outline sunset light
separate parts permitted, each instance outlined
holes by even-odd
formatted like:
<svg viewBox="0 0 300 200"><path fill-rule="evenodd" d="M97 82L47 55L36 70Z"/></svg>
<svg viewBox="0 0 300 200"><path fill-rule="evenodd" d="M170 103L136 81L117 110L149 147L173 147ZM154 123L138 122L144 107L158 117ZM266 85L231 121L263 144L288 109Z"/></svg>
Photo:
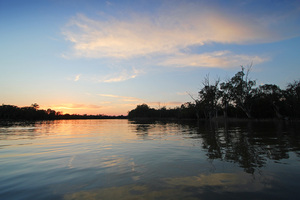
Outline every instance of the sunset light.
<svg viewBox="0 0 300 200"><path fill-rule="evenodd" d="M299 199L300 189L300 0L0 0L0 200L88 200L92 199L111 200L196 200Z"/></svg>
<svg viewBox="0 0 300 200"><path fill-rule="evenodd" d="M125 115L138 104L145 103L154 107L162 106L175 107L193 100L189 94L196 97L204 77L208 74L213 79L225 80L232 76L243 66L253 65L251 75L256 79L258 84L274 83L283 88L290 82L299 78L300 73L299 66L300 26L300 6L298 1L148 1L85 1L3 1L0 4L1 27L0 50L1 103L22 106L27 106L37 102L43 110L48 108L71 114L102 114Z"/></svg>

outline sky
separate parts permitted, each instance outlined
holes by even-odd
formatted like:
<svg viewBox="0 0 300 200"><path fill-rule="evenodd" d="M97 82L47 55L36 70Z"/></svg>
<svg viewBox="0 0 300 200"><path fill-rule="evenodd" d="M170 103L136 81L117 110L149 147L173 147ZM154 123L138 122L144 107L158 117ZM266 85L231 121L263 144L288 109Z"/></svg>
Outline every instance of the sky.
<svg viewBox="0 0 300 200"><path fill-rule="evenodd" d="M92 114L125 115L139 104L145 103L154 108L172 108L193 100L190 95L196 98L206 75L212 83L219 78L224 81L231 77L243 67L252 66L250 77L257 82L257 86L264 84L275 84L284 89L289 83L300 79L300 0L221 0L191 1L171 0L167 1L145 0L136 1L120 0L97 1L93 0L0 0L0 103L21 106L29 106L34 103L39 104L41 109L51 109L71 114Z"/></svg>

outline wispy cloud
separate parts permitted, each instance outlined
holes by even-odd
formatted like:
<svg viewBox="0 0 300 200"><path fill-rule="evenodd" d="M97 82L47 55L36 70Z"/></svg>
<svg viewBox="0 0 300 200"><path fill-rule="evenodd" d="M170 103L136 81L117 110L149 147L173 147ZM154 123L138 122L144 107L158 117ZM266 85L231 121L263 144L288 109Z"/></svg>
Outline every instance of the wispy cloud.
<svg viewBox="0 0 300 200"><path fill-rule="evenodd" d="M184 96L188 95L188 92L177 92L176 94L180 96Z"/></svg>
<svg viewBox="0 0 300 200"><path fill-rule="evenodd" d="M226 68L231 67L235 67L241 65L246 65L252 62L255 64L259 64L268 60L268 58L267 57L259 56L253 56L240 54L240 55L235 54L229 51L217 51L215 52L206 53L200 54L182 54L167 58L167 59L163 61L163 62L159 64L164 66L181 67L222 67Z"/></svg>
<svg viewBox="0 0 300 200"><path fill-rule="evenodd" d="M63 32L67 40L73 43L73 56L95 58L111 57L120 58L128 58L136 56L141 56L160 53L167 54L177 53L182 49L190 46L207 44L212 43L223 43L246 44L268 42L280 39L280 35L267 27L266 22L260 23L259 19L243 17L238 17L226 14L219 10L211 9L193 5L186 5L162 12L154 16L150 16L139 14L132 14L126 19L121 19L109 17L105 20L101 19L92 19L82 14L79 14L71 19Z"/></svg>
<svg viewBox="0 0 300 200"><path fill-rule="evenodd" d="M106 1L106 5L108 6L112 6L113 5L110 1Z"/></svg>
<svg viewBox="0 0 300 200"><path fill-rule="evenodd" d="M119 101L128 102L144 102L144 100L138 98L126 96L122 96L110 94L96 94L99 96L111 98L115 98L119 100Z"/></svg>
<svg viewBox="0 0 300 200"><path fill-rule="evenodd" d="M119 82L124 81L135 78L138 75L144 73L142 72L144 71L134 68L130 70L126 69L124 69L120 72L114 73L101 78L102 79L98 79L98 82L104 82L108 83L115 82Z"/></svg>
<svg viewBox="0 0 300 200"><path fill-rule="evenodd" d="M73 109L71 110L76 109L97 109L101 108L101 106L92 104L75 104L72 103L68 104L63 104L53 105L47 106L52 109L58 110L58 111L63 109L64 110Z"/></svg>
<svg viewBox="0 0 300 200"><path fill-rule="evenodd" d="M81 75L82 74L77 74L79 75L76 75L74 80L75 82L79 80Z"/></svg>
<svg viewBox="0 0 300 200"><path fill-rule="evenodd" d="M243 10L223 9L219 9L212 3L208 4L199 2L180 3L176 2L174 5L167 3L162 3L161 7L154 10L153 13L147 13L130 12L124 17L113 16L103 13L100 16L92 18L84 14L78 14L69 20L68 24L63 28L63 34L66 40L72 44L71 49L63 54L63 58L86 58L108 60L119 63L122 69L117 72L107 74L96 80L97 82L114 83L134 79L142 73L141 67L148 70L158 66L171 67L199 67L230 68L251 63L258 64L271 60L272 56L267 56L260 54L248 54L244 52L234 52L234 50L229 51L227 46L218 44L231 44L244 45L265 43L277 41L297 36L299 36L299 28L295 28L299 13L295 11L280 13L270 10L266 13L262 13L257 11L251 12L245 12L247 5L239 4L244 6ZM138 60L138 66L134 69L130 69L130 63ZM219 47L209 52L204 49L210 45Z"/></svg>

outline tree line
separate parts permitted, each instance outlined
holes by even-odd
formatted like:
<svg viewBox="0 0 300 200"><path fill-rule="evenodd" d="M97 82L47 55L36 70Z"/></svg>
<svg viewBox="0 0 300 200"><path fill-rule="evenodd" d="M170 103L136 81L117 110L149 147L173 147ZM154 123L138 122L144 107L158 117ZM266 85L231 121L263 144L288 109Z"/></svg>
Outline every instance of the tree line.
<svg viewBox="0 0 300 200"><path fill-rule="evenodd" d="M300 80L289 83L285 89L280 89L280 87L274 84L266 84L256 87L256 81L249 78L251 67L246 68L242 67L234 76L223 82L218 79L211 83L208 76L204 77L202 89L198 92L198 96L195 98L191 96L192 102L187 102L178 107L172 108L162 107L157 109L149 107L147 104L137 105L136 108L128 112L128 116L119 115L121 116L93 115L63 114L51 109L43 110L39 109L39 105L35 103L30 106L22 107L11 105L4 105L0 106L0 119L5 120L42 120L65 119L109 119L140 118L152 118L197 119L211 119L221 117L228 118L245 118L268 119L272 118L283 119L300 119Z"/></svg>
<svg viewBox="0 0 300 200"><path fill-rule="evenodd" d="M239 71L231 78L223 82L219 79L211 83L208 75L204 79L202 88L198 93L198 97L195 98L190 95L193 100L192 102L187 102L178 107L168 109L164 107L157 109L151 108L146 104L139 105L128 113L128 118L153 118L202 119L210 119L217 118L221 116L225 118L249 118L264 119L268 118L287 119L300 119L300 80L289 83L285 89L280 89L280 87L274 84L266 84L256 87L256 81L249 78L251 66L246 69L242 66L240 71Z"/></svg>
<svg viewBox="0 0 300 200"><path fill-rule="evenodd" d="M41 109L39 109L39 104L35 103L30 106L22 107L20 107L12 105L4 105L0 106L0 119L3 120L45 120L66 119L123 119L127 117L125 116L116 116L100 115L102 114L96 115L91 115L83 114L85 115L71 114L63 114L60 112L56 112L55 110L49 109L45 110Z"/></svg>

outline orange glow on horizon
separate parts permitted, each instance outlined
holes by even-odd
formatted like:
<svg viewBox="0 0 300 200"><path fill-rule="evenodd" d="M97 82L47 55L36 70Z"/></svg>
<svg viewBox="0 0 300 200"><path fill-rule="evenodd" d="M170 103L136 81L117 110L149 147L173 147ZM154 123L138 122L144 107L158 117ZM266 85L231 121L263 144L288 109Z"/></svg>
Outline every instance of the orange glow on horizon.
<svg viewBox="0 0 300 200"><path fill-rule="evenodd" d="M63 114L74 114L85 115L83 114L92 115L102 115L117 116L121 115L125 116L129 113L128 112L136 108L137 105L141 105L142 103L141 102L129 103L116 103L110 102L112 103L103 105L99 106L100 105L84 104L73 104L71 103L67 104L45 105L41 105L39 109L47 110L48 109L55 110L56 112L60 112ZM180 106L185 102L143 102L146 104L150 107L153 108L157 109L163 107L169 108L173 108L179 106Z"/></svg>
<svg viewBox="0 0 300 200"><path fill-rule="evenodd" d="M45 110L49 109L57 111L55 112L59 112L62 114L70 114L70 115L74 114L85 115L83 114L92 115L106 115L113 116L126 115L129 113L127 112L133 109L134 108L122 108L114 107L116 108L106 107L100 108L82 107L77 107L59 106L44 106L39 108Z"/></svg>

